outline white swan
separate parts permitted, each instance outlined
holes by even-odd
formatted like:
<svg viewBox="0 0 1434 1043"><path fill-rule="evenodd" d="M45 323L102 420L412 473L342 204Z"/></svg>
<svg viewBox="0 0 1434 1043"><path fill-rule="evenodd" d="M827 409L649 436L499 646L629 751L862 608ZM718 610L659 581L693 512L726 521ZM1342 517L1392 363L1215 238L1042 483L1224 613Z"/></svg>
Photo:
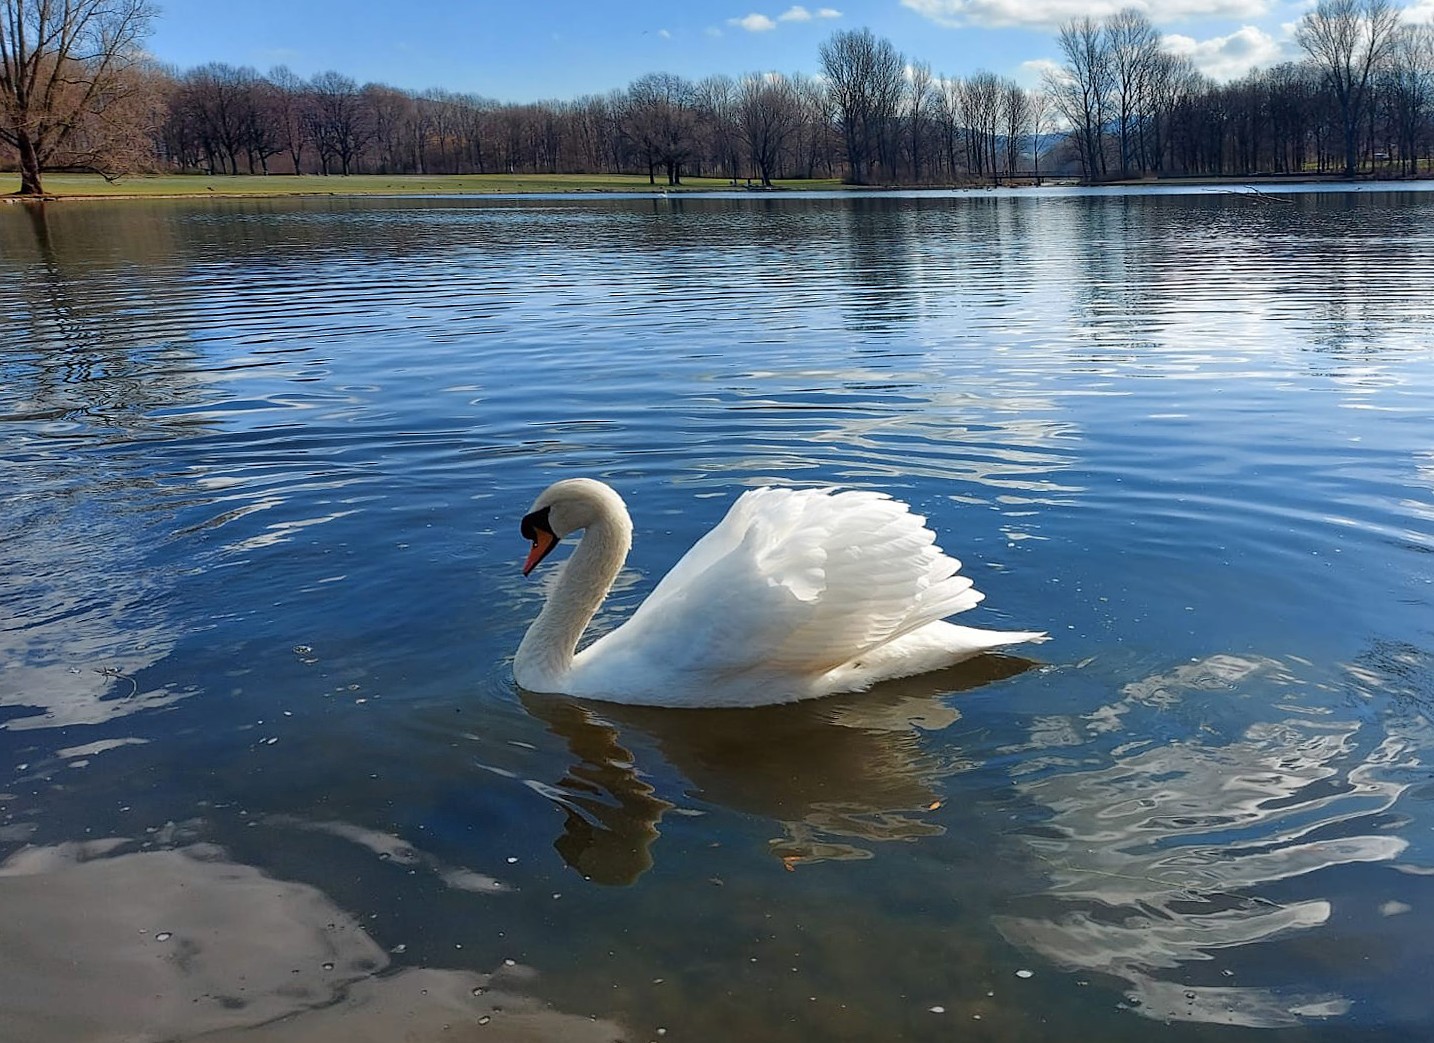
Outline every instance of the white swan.
<svg viewBox="0 0 1434 1043"><path fill-rule="evenodd" d="M577 642L611 587L631 547L632 523L621 497L602 482L582 478L559 481L539 495L520 527L532 546L522 570L526 576L565 536L583 529L584 535L516 652L515 681L529 691L564 694L622 703L667 706L755 706L863 690L878 682L943 668L998 646L1045 639L1043 632L988 632L940 621L974 606L984 597L957 571L961 564L934 545L935 536L904 503L875 492L776 488L750 490L737 499L721 522L687 552L625 623L577 652Z"/></svg>

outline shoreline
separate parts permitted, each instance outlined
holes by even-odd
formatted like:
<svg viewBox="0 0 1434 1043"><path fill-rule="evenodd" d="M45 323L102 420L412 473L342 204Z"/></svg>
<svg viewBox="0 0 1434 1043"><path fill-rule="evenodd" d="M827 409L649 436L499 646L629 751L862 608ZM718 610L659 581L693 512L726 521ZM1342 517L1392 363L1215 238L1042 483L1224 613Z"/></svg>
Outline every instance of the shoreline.
<svg viewBox="0 0 1434 1043"><path fill-rule="evenodd" d="M56 173L45 177L46 194L39 196L18 195L18 175L10 175L12 191L0 195L0 200L11 203L125 199L240 199L387 196L493 196L543 194L634 194L659 196L718 191L748 191L762 193L797 190L825 190L842 187L835 180L785 181L770 188L731 182L728 178L693 178L681 185L649 184L646 175L513 175L493 174L435 175L165 175L124 178L112 183L97 175Z"/></svg>
<svg viewBox="0 0 1434 1043"><path fill-rule="evenodd" d="M941 185L847 185L833 179L785 180L768 187L751 184L734 184L727 178L694 178L681 185L650 184L643 175L300 175L171 175L135 178L112 184L97 175L55 174L46 179L54 188L40 196L20 196L17 191L0 195L0 201L11 203L164 199L228 199L404 197L462 196L593 195L627 194L657 198L712 193L748 192L759 195L811 192L970 192L1002 188L1069 187L1089 188L1214 187L1246 187L1258 191L1260 185L1299 184L1357 184L1363 186L1390 186L1434 179L1434 172L1423 176L1362 174L1351 180L1337 174L1312 174L1138 178L1083 184L1077 179L1060 176L1015 180L1002 184L975 182Z"/></svg>

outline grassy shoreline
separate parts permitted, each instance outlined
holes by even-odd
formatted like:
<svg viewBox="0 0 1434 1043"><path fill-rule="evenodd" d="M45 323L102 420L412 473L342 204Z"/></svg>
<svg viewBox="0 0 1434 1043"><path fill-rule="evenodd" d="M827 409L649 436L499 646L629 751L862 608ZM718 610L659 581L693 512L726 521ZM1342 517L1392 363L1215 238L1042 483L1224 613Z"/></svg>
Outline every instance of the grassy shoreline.
<svg viewBox="0 0 1434 1043"><path fill-rule="evenodd" d="M112 183L95 174L50 174L43 179L49 199L165 198L402 195L564 193L674 193L700 191L746 190L745 181L735 186L726 178L686 178L681 186L651 185L645 175L602 174L598 175L302 175L164 175L127 177ZM831 189L843 187L834 179L780 181L776 186L781 189ZM13 193L19 189L18 175L0 175L0 193ZM15 202L21 198L10 194L3 197Z"/></svg>
<svg viewBox="0 0 1434 1043"><path fill-rule="evenodd" d="M658 195L721 191L764 191L743 181L735 185L727 178L689 177L680 186L652 185L645 175L603 174L510 175L506 174L456 175L160 175L127 177L112 183L94 174L52 174L45 177L48 200L123 199L266 198L320 196L384 196L630 193ZM1273 183L1311 183L1346 180L1336 175L1291 175L1180 177L1106 182L1105 187L1176 185L1257 185ZM985 183L936 186L848 186L836 179L792 179L775 182L777 191L868 191L885 189L942 191L987 188ZM18 174L0 174L0 202L24 202L27 198L14 195L19 186ZM1356 180L1371 184L1395 184L1408 179L1363 175Z"/></svg>

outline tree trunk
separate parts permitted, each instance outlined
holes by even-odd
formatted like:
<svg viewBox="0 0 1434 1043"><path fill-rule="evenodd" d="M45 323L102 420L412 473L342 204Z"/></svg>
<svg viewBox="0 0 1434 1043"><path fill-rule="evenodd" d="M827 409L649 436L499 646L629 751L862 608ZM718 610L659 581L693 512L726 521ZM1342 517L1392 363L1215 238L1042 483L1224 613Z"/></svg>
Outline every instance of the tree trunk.
<svg viewBox="0 0 1434 1043"><path fill-rule="evenodd" d="M18 134L17 149L20 160L21 184L19 194L29 196L43 196L41 163L33 142L26 130L20 130Z"/></svg>

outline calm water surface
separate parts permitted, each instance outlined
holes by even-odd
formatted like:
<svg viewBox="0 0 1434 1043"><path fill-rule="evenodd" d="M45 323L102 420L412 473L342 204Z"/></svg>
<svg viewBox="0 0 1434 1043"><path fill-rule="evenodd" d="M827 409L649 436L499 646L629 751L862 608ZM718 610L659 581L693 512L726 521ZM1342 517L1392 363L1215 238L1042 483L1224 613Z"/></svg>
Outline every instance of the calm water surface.
<svg viewBox="0 0 1434 1043"><path fill-rule="evenodd" d="M73 203L0 209L0 978L3 1015L23 1039L353 1039L544 1038L581 1040L1427 1040L1434 1027L1426 980L1434 949L1434 191L1223 192L716 198ZM866 694L771 710L710 712L616 709L518 692L509 659L543 592L520 576L519 518L546 483L573 474L607 479L633 506L637 547L600 625L617 622L744 488L769 482L874 487L911 501L989 595L973 624L1051 630L1051 643Z"/></svg>

